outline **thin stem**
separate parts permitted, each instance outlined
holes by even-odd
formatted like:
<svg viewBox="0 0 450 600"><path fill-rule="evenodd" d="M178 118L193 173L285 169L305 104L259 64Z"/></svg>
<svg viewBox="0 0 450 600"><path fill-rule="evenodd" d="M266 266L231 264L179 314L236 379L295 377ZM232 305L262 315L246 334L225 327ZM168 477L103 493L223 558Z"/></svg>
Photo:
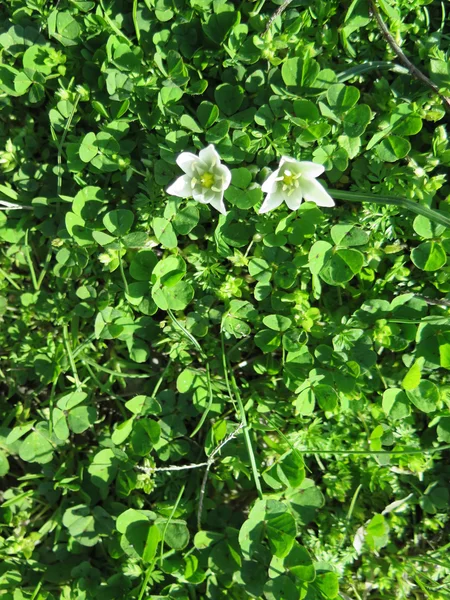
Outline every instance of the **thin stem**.
<svg viewBox="0 0 450 600"><path fill-rule="evenodd" d="M282 14L288 7L292 0L285 0L283 4L280 6L278 8L273 14L270 18L266 26L263 36L266 35L276 18Z"/></svg>
<svg viewBox="0 0 450 600"><path fill-rule="evenodd" d="M155 387L151 395L151 398L155 398L158 392L160 387L162 384L167 373L169 368L170 368L172 361L172 359L169 359L166 366L163 371L155 386Z"/></svg>
<svg viewBox="0 0 450 600"><path fill-rule="evenodd" d="M450 449L450 444L426 450L415 449L407 450L376 451L364 450L331 450L309 449L300 449L296 448L296 451L303 454L326 454L349 455L403 455L420 454L431 455Z"/></svg>
<svg viewBox="0 0 450 600"><path fill-rule="evenodd" d="M99 3L103 11L103 17L108 24L115 33L119 36L123 38L128 42L130 46L134 46L131 40L122 32L121 31L110 18L105 8L103 0L99 0Z"/></svg>
<svg viewBox="0 0 450 600"><path fill-rule="evenodd" d="M92 366L98 370L103 371L110 374L120 378L146 378L150 377L150 374L132 373L126 373L114 371L98 364L96 362L86 358L87 357L83 357L82 362L86 363Z"/></svg>
<svg viewBox="0 0 450 600"><path fill-rule="evenodd" d="M62 175L61 171L62 157L62 148L64 143L72 121L74 116L79 102L82 95L78 93L74 101L74 104L71 112L68 118L61 137L60 143L58 144L57 151L58 174L57 181L57 193L58 197L61 193L62 185Z"/></svg>
<svg viewBox="0 0 450 600"><path fill-rule="evenodd" d="M0 273L16 290L21 291L21 289L17 284L4 270L0 268Z"/></svg>
<svg viewBox="0 0 450 600"><path fill-rule="evenodd" d="M29 230L27 230L25 234L25 240L24 253L26 261L29 267L32 281L35 292L39 290L37 282L36 273L32 261L29 249L28 238Z"/></svg>
<svg viewBox="0 0 450 600"><path fill-rule="evenodd" d="M207 358L202 349L199 343L195 338L177 319L170 308L168 308L167 311L172 321L184 334L191 342L201 354L203 358Z"/></svg>
<svg viewBox="0 0 450 600"><path fill-rule="evenodd" d="M161 566L163 561L163 550L165 538L166 533L169 525L175 513L180 502L186 486L184 483L181 488L177 498L170 515L167 520L165 527L163 531L161 539L160 558Z"/></svg>
<svg viewBox="0 0 450 600"><path fill-rule="evenodd" d="M206 375L208 388L208 392L209 398L208 403L198 424L190 436L191 438L196 435L203 425L212 406L213 402L213 397L211 377L209 362L206 362Z"/></svg>
<svg viewBox="0 0 450 600"><path fill-rule="evenodd" d="M156 561L156 553L155 556L152 561L147 570L146 573L144 580L139 593L138 600L142 600L142 598L143 598L153 571Z"/></svg>
<svg viewBox="0 0 450 600"><path fill-rule="evenodd" d="M450 110L450 98L447 97L441 94L438 86L419 70L406 56L402 50L398 45L383 20L376 4L375 0L369 0L370 5L373 15L382 34L389 45L399 59L408 69L413 76L424 83L440 96L444 102L447 110Z"/></svg>
<svg viewBox="0 0 450 600"><path fill-rule="evenodd" d="M394 205L417 214L424 216L430 220L450 228L450 218L446 216L440 211L435 210L421 204L403 198L363 193L353 191L333 190L328 191L334 198L352 202L367 202L386 205Z"/></svg>
<svg viewBox="0 0 450 600"><path fill-rule="evenodd" d="M80 382L75 362L73 357L72 350L69 337L67 324L63 324L63 336L64 344L66 348L66 351L68 355L69 361L73 374L77 388L78 390L81 386L81 382Z"/></svg>
<svg viewBox="0 0 450 600"><path fill-rule="evenodd" d="M139 25L137 19L137 8L138 0L133 0L133 7L132 14L134 26L135 28L136 36L138 44L140 44L140 32Z"/></svg>
<svg viewBox="0 0 450 600"><path fill-rule="evenodd" d="M46 256L43 267L38 279L37 284L39 290L41 286L47 272L48 266L49 266L52 254L52 247L50 243L49 249Z"/></svg>
<svg viewBox="0 0 450 600"><path fill-rule="evenodd" d="M125 274L123 266L123 263L121 255L122 246L120 244L119 257L119 268L124 286L125 290L125 292L128 296L129 292L128 283Z"/></svg>
<svg viewBox="0 0 450 600"><path fill-rule="evenodd" d="M231 389L228 374L228 370L226 357L223 332L221 330L221 340L222 358L222 362L226 386L228 393L230 399L237 413L237 409Z"/></svg>
<svg viewBox="0 0 450 600"><path fill-rule="evenodd" d="M233 371L230 369L230 377L232 386L239 410L240 417L243 427L244 436L250 461L253 477L259 498L262 498L263 496L259 475L250 435L244 407L234 375Z"/></svg>
<svg viewBox="0 0 450 600"><path fill-rule="evenodd" d="M359 484L353 496L346 519L345 530L344 536L340 546L341 549L344 545L347 538L350 522L355 506L358 496L362 488L362 484Z"/></svg>

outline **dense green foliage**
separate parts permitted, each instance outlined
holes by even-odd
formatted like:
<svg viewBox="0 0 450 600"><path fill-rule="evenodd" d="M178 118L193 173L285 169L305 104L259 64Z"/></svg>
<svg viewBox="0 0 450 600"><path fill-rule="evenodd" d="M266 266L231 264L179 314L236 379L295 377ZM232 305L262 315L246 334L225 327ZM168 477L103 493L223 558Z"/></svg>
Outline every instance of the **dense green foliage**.
<svg viewBox="0 0 450 600"><path fill-rule="evenodd" d="M293 600L450 598L449 527L450 351L449 187L446 177L450 163L445 95L450 96L450 29L444 0L379 0L376 5L397 43L442 93L413 78L391 50L365 0L294 0L275 14L284 2L207 0L11 0L0 5L0 209L0 393L0 554L0 598L15 600L101 600L183 598ZM307 201L294 213L284 206L261 216L262 184L284 154L325 165L323 180L338 205L324 210ZM225 196L227 216L199 202L169 196L164 189L181 174L175 158L182 151L196 152L213 143L233 177ZM408 201L429 217L406 210Z"/></svg>

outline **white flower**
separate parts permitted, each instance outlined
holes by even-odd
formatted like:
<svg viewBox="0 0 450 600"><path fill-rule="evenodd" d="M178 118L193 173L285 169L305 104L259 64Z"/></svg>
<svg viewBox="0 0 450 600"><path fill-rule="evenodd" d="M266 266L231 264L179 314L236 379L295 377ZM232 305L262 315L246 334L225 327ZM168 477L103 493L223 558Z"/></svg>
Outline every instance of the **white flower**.
<svg viewBox="0 0 450 600"><path fill-rule="evenodd" d="M283 155L278 169L271 174L262 186L262 190L266 195L265 199L258 213L265 213L279 206L285 201L288 207L292 210L297 210L303 199L314 202L319 206L330 207L335 205L334 201L321 184L316 180L325 170L324 166L308 161L300 161Z"/></svg>
<svg viewBox="0 0 450 600"><path fill-rule="evenodd" d="M231 180L231 172L227 167L221 164L220 157L213 144L199 151L199 156L189 152L184 152L179 155L176 160L179 167L186 173L180 177L171 185L166 189L168 194L184 198L192 197L197 201L204 204L209 204L218 210L221 214L226 214L226 209L223 201L224 191L229 187Z"/></svg>

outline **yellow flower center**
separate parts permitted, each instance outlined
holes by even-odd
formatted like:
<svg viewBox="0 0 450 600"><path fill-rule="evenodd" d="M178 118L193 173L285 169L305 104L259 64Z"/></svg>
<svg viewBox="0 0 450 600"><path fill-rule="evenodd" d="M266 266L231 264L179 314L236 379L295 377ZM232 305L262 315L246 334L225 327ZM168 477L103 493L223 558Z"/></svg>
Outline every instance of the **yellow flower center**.
<svg viewBox="0 0 450 600"><path fill-rule="evenodd" d="M297 178L294 173L288 169L286 169L286 170L283 174L283 185L288 186L286 187L291 187L295 185L295 181Z"/></svg>
<svg viewBox="0 0 450 600"><path fill-rule="evenodd" d="M208 189L209 189L213 186L215 179L213 174L209 172L204 172L200 179L201 186Z"/></svg>
<svg viewBox="0 0 450 600"><path fill-rule="evenodd" d="M294 175L289 172L288 172L284 174L283 179L283 184L289 187L291 187L294 183L295 178Z"/></svg>

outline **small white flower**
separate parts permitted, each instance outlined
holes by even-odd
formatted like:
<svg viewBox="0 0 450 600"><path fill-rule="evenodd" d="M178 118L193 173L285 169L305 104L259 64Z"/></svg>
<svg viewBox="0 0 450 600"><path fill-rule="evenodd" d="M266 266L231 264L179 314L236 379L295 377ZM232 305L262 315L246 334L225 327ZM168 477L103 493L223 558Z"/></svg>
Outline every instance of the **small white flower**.
<svg viewBox="0 0 450 600"><path fill-rule="evenodd" d="M325 170L324 166L308 161L300 161L286 156L282 156L278 169L271 174L262 186L262 190L266 195L265 199L259 211L260 214L265 213L280 206L284 201L291 210L298 210L303 199L314 202L319 206L330 207L335 205L334 201L321 184L316 180Z"/></svg>
<svg viewBox="0 0 450 600"><path fill-rule="evenodd" d="M176 160L179 167L186 173L180 177L171 185L167 189L168 194L183 198L193 197L197 201L204 204L209 204L223 214L226 214L226 209L223 201L224 191L229 187L231 180L231 172L227 167L221 164L220 157L213 144L199 151L199 156L189 152L184 152L179 155Z"/></svg>

